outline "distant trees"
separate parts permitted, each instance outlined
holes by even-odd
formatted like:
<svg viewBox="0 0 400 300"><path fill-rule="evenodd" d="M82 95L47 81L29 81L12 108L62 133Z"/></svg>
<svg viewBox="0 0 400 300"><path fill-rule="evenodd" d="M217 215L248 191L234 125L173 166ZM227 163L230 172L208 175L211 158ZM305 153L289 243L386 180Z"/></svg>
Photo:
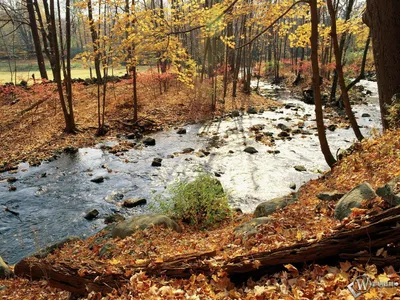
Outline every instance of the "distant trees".
<svg viewBox="0 0 400 300"><path fill-rule="evenodd" d="M333 165L334 161L326 139L322 113L323 99L332 105L343 103L355 135L359 141L363 138L351 108L349 91L365 74L369 62L368 49L372 37L377 71L383 123L386 129L386 106L394 93L399 92L399 39L394 38L399 31L399 2L394 0L387 1L367 0L366 20L371 30L371 36L368 35L368 28L362 24L360 16L365 6L363 2L355 0L278 0L255 1L251 0L238 0L187 2L173 1L168 4L163 0L137 1L91 0L72 3L68 0L24 0L22 17L17 15L21 8L21 3L0 8L5 16L29 31L42 79L47 77L45 63L47 57L59 90L60 101L65 116L67 131L74 131L71 77L70 71L73 48L87 51L79 53L91 70L93 66L98 87L98 134L104 133L108 68L119 63L124 65L132 79L133 122L139 119L139 98L137 87L137 65L142 64L157 65L160 93L167 91L166 75L173 72L178 80L190 85L198 80L210 83L210 108L215 109L219 92L225 97L236 97L239 90L248 93L252 91L250 84L253 75L267 76L276 84L285 78L292 78L295 85L305 82L312 77L312 81L321 146L329 164ZM323 81L322 89L331 91L329 95L322 95L321 86ZM336 97L337 84L342 94ZM351 82L347 80L351 77L357 78ZM21 37L27 34L21 32Z"/></svg>

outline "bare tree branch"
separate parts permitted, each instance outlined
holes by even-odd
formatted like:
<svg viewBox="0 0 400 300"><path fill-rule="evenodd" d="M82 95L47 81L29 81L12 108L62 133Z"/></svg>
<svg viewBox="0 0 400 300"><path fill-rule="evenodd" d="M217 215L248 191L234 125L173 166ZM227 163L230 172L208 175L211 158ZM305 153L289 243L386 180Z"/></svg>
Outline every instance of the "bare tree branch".
<svg viewBox="0 0 400 300"><path fill-rule="evenodd" d="M306 0L301 0L294 3L283 13L276 19L267 27L255 36L248 42L234 49L237 50L249 45L250 44L259 37L266 32L271 28L282 18L295 6L298 4L303 3L307 3L310 1Z"/></svg>

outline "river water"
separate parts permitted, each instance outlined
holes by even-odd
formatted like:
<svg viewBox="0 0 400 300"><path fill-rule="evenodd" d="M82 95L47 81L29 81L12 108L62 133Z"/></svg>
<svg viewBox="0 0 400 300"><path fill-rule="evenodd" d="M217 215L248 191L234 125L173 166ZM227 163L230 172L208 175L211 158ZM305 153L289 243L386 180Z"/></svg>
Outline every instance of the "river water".
<svg viewBox="0 0 400 300"><path fill-rule="evenodd" d="M50 162L43 162L39 167L30 167L25 164L21 164L16 174L0 173L0 206L19 212L19 218L1 209L0 214L0 254L9 264L13 264L49 244L71 235L86 237L92 235L104 227L104 216L117 212L127 216L149 212L148 206L133 208L124 208L119 205L124 199L135 198L146 198L148 202L152 201L153 191L160 193L175 180L187 177L193 177L201 170L206 170L217 174L229 196L232 207L240 208L245 212L252 212L258 203L291 192L290 185L294 182L297 187L311 179L316 178L328 168L321 153L315 127L314 106L305 104L292 96L289 91L264 83L260 83L260 93L274 97L284 104L290 105L260 114L244 114L240 117L226 117L204 124L186 125L187 133L182 135L177 134L175 130L156 133L151 136L157 141L155 146L145 147L141 150L132 149L120 156L114 155L102 150L100 144L95 148L82 148L75 154L64 154L57 160ZM361 83L374 93L367 100L368 104L353 107L363 134L368 135L373 127L379 127L379 108L376 97L376 83L365 82ZM267 146L256 141L249 128L259 124L264 126L263 132L271 132L275 136L282 131L276 127L279 123L294 129L299 121L304 121L304 129L311 134L305 135L293 135L291 140L284 139L276 141L274 146ZM333 154L339 149L347 149L355 140L352 130L339 128L334 131L326 131ZM88 222L84 217L89 209L97 209L100 213L99 218ZM12 192L8 190L9 184L7 178L12 176L19 180L13 184L18 188ZM162 159L162 167L151 167L151 161L157 157ZM259 152L251 155L243 151L246 146L253 146ZM102 176L106 179L101 184L89 181L97 176ZM201 148L210 151L209 156L199 157L198 152ZM301 173L293 168L297 165L303 165L307 170ZM187 148L194 148L194 152L187 154L178 153ZM368 113L371 117L361 117L363 113ZM112 197L120 193L122 198ZM271 150L280 152L271 154Z"/></svg>

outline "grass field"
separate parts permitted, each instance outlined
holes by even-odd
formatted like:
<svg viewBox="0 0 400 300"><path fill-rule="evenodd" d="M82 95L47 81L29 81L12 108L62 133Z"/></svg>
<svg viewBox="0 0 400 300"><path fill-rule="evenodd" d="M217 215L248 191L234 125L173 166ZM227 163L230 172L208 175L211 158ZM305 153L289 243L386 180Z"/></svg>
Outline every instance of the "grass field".
<svg viewBox="0 0 400 300"><path fill-rule="evenodd" d="M3 84L7 82L15 82L19 83L22 79L23 80L27 81L32 78L32 74L34 74L36 79L40 79L40 74L35 60L17 60L16 65L17 73L12 75L9 70L9 64L7 60L0 60L0 84ZM72 70L72 78L90 78L90 69L79 62L74 62L71 64ZM113 69L109 69L109 75L120 76L124 75L126 71L125 67L121 66ZM148 66L139 66L138 69L139 72L147 70ZM48 75L50 80L52 80L52 73L50 68L47 68ZM14 62L11 62L12 71L14 69ZM95 73L94 68L92 71L94 76Z"/></svg>

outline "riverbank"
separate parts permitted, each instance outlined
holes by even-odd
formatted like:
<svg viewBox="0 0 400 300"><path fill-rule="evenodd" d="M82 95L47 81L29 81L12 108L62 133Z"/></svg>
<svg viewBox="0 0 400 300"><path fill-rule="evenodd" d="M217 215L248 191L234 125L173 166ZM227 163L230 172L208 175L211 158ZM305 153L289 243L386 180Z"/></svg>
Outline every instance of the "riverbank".
<svg viewBox="0 0 400 300"><path fill-rule="evenodd" d="M138 83L139 111L139 119L138 126L129 126L133 113L133 107L131 93L131 80L124 80L109 84L105 119L109 129L105 137L96 137L97 123L97 89L95 85L86 86L82 83L73 84L74 106L76 120L79 130L77 134L63 134L64 121L58 98L55 84L51 83L29 87L4 87L0 92L0 138L2 142L2 148L0 152L0 171L14 170L20 162L27 162L31 165L37 165L68 147L78 148L89 147L107 140L115 140L117 136L135 133L152 132L170 128L176 126L199 122L212 118L211 109L210 88L207 83L198 84L192 89L174 80L168 84L168 91L160 95L158 84L151 74L139 74ZM253 93L249 95L239 93L236 98L226 97L225 102L217 101L216 115L235 109L246 109L251 106L260 108L278 104ZM40 102L40 105L31 106Z"/></svg>
<svg viewBox="0 0 400 300"><path fill-rule="evenodd" d="M328 265L318 264L285 265L284 270L247 281L235 286L225 272L219 270L218 266L225 261L247 255L255 256L259 253L304 243L311 243L330 237L343 230L360 226L356 220L362 220L362 224L368 224L368 220L381 211L387 209L381 198L376 196L366 207L354 210L352 214L341 222L334 217L337 200L321 200L318 194L328 191L334 191L338 194L347 192L357 185L368 182L374 190L400 174L400 147L399 130L388 132L381 137L372 138L356 145L355 152L340 161L334 169L317 180L312 180L300 189L297 201L269 215L270 221L257 227L257 232L244 237L233 230L238 226L250 220L253 216L238 214L218 227L204 231L181 222L182 233L159 228L138 231L125 239L100 239L104 232L88 239L73 242L43 259L39 260L43 264L63 265L77 270L82 278L89 275L98 273L127 278L125 283L107 294L106 299L132 298L137 299L182 299L190 297L203 299L258 299L286 297L292 299L301 297L326 299L331 298L348 299L351 295L347 287L357 276L367 275L374 281L400 283L400 278L389 263L383 268L345 260L332 262ZM143 272L131 272L139 265L148 265L166 262L175 257L196 253L209 253L217 251L212 257L200 260L206 265L213 266L215 273L208 275L196 274L187 279L177 279L154 275L147 275ZM30 281L19 278L12 280L0 280L0 294L6 299L35 299L42 297L49 299L68 299L71 293L49 287L46 281ZM392 299L396 296L400 296L400 289L394 288L373 288L360 299L378 298L383 299ZM378 250L373 256L385 258L397 244L392 244ZM100 294L93 292L83 299L98 299Z"/></svg>

